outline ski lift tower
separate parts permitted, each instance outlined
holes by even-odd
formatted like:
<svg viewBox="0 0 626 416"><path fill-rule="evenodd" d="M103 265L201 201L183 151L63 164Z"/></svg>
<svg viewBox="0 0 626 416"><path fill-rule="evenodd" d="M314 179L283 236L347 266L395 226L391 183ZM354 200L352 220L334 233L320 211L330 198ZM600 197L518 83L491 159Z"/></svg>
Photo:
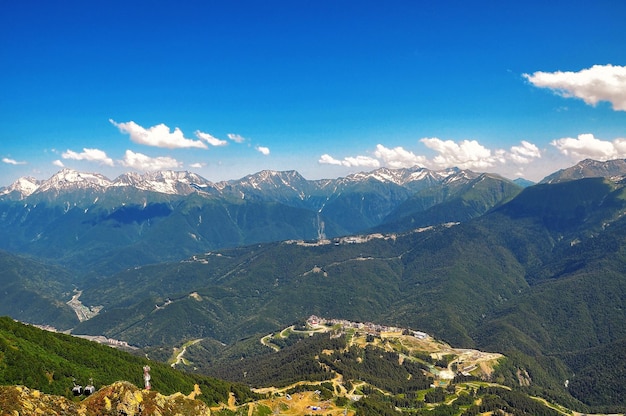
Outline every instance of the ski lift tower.
<svg viewBox="0 0 626 416"><path fill-rule="evenodd" d="M146 390L150 390L151 387L150 382L151 377L149 373L150 369L150 367L148 366L144 366L143 368L144 374L145 388Z"/></svg>

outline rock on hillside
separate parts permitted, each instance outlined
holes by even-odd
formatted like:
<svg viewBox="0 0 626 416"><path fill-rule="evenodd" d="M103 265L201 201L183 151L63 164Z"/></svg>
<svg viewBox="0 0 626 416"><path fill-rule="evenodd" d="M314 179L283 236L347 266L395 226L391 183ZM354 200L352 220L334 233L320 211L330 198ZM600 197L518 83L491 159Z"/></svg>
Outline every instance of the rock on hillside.
<svg viewBox="0 0 626 416"><path fill-rule="evenodd" d="M164 416L185 415L210 415L210 409L206 404L194 398L198 392L194 392L188 397L179 392L169 396L165 396L153 390L142 390L127 382L117 382L111 385L105 386L81 402L76 403L64 397L43 394L37 390L32 390L22 386L0 386L0 408L4 414L10 415L17 414L21 415L34 414L77 416L93 416L122 415L133 416L156 415Z"/></svg>
<svg viewBox="0 0 626 416"><path fill-rule="evenodd" d="M0 411L2 415L17 415L38 414L54 416L59 415L88 415L85 411L79 412L80 404L75 403L64 397L48 395L44 394L37 390L32 390L23 386L0 386Z"/></svg>

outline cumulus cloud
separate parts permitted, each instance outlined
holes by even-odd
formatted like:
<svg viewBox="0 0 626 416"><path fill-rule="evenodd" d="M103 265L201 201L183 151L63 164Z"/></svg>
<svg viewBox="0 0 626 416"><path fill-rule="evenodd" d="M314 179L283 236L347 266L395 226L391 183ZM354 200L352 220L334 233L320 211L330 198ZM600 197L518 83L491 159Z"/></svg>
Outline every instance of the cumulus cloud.
<svg viewBox="0 0 626 416"><path fill-rule="evenodd" d="M342 161L336 159L331 156L332 155L327 154L323 154L318 161L318 163L322 164L337 165L342 165Z"/></svg>
<svg viewBox="0 0 626 416"><path fill-rule="evenodd" d="M355 157L348 157L344 158L344 163L348 166L367 166L376 168L380 166L380 162L376 159L366 156L359 155Z"/></svg>
<svg viewBox="0 0 626 416"><path fill-rule="evenodd" d="M513 146L509 149L489 149L474 140L465 140L458 142L436 138L424 138L419 141L436 153L432 158L417 154L402 147L388 148L380 143L372 153L374 157L362 156L346 157L342 159L337 159L328 154L323 154L317 162L323 164L350 167L377 168L384 166L395 168L406 168L416 166L422 166L432 169L444 169L452 167L481 171L490 170L510 171L512 169L521 169L542 156L540 149L535 145L527 141L521 141L519 145Z"/></svg>
<svg viewBox="0 0 626 416"><path fill-rule="evenodd" d="M17 161L15 160L10 158L4 157L3 159L2 157L2 162L7 164L16 165L22 165L27 163L23 161Z"/></svg>
<svg viewBox="0 0 626 416"><path fill-rule="evenodd" d="M58 160L55 160L51 163L54 165L61 168L65 167L64 163L60 160L56 159Z"/></svg>
<svg viewBox="0 0 626 416"><path fill-rule="evenodd" d="M124 158L120 163L124 166L143 171L154 171L178 168L182 167L182 163L171 157L158 157L154 158L140 153L136 153L130 150L126 150Z"/></svg>
<svg viewBox="0 0 626 416"><path fill-rule="evenodd" d="M574 97L581 99L586 103L594 106L601 101L611 102L614 110L626 111L626 66L615 66L609 65L596 65L578 72L543 72L539 71L532 74L522 74L526 79L536 87L551 89L561 96L569 98Z"/></svg>
<svg viewBox="0 0 626 416"><path fill-rule="evenodd" d="M227 134L227 136L229 139L237 143L242 143L246 141L246 140L243 136L236 134L231 133Z"/></svg>
<svg viewBox="0 0 626 416"><path fill-rule="evenodd" d="M84 148L82 153L78 153L68 149L67 151L63 152L61 156L65 159L80 160L84 160L93 162L97 162L104 165L110 166L114 166L114 162L113 159L109 158L105 152L99 149L91 148Z"/></svg>
<svg viewBox="0 0 626 416"><path fill-rule="evenodd" d="M451 140L442 140L438 138L424 138L419 140L428 148L438 153L431 162L440 167L458 167L462 169L484 169L492 167L497 161L499 154L492 155L491 150L478 143L476 140L464 140L458 143Z"/></svg>
<svg viewBox="0 0 626 416"><path fill-rule="evenodd" d="M381 144L377 144L374 154L378 159L382 160L383 164L392 168L406 168L424 164L427 159L423 156L418 156L400 146L391 149L386 147Z"/></svg>
<svg viewBox="0 0 626 416"><path fill-rule="evenodd" d="M199 163L193 163L189 165L192 168L201 168L205 166L207 164L203 163L197 162Z"/></svg>
<svg viewBox="0 0 626 416"><path fill-rule="evenodd" d="M270 154L270 150L268 147L260 146L256 146L256 148L255 149L262 154L267 156L268 155Z"/></svg>
<svg viewBox="0 0 626 416"><path fill-rule="evenodd" d="M584 159L589 158L597 160L607 160L626 157L626 138L618 138L612 141L606 141L595 138L593 134L581 134L576 138L563 138L551 141L551 145L555 146L561 153L575 159Z"/></svg>
<svg viewBox="0 0 626 416"><path fill-rule="evenodd" d="M541 158L541 152L537 146L527 141L522 141L520 146L512 146L510 151L508 157L515 162L523 164L528 164L533 160L537 158Z"/></svg>
<svg viewBox="0 0 626 416"><path fill-rule="evenodd" d="M345 157L343 160L338 160L327 154L322 155L318 161L318 163L323 164L337 165L341 166L350 167L360 167L377 168L381 166L380 161L374 158L366 156Z"/></svg>
<svg viewBox="0 0 626 416"><path fill-rule="evenodd" d="M136 143L151 146L166 148L202 148L206 149L207 145L202 141L185 138L181 130L177 126L172 133L169 127L164 124L159 124L146 129L132 121L122 123L118 123L111 119L109 121L119 129L123 133L129 134L132 141Z"/></svg>
<svg viewBox="0 0 626 416"><path fill-rule="evenodd" d="M216 138L210 134L199 131L195 132L196 137L205 141L212 146L224 146L228 144L227 140L223 140Z"/></svg>

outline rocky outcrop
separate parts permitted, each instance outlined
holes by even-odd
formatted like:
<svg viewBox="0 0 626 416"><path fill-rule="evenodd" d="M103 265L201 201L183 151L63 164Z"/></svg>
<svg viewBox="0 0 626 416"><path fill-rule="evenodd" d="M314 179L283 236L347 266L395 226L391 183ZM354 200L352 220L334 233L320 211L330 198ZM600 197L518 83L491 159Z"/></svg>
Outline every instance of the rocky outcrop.
<svg viewBox="0 0 626 416"><path fill-rule="evenodd" d="M211 414L208 406L194 397L199 394L198 387L188 397L179 392L169 396L165 396L153 390L142 390L127 382L117 382L99 390L87 398L79 402L75 402L64 397L49 395L21 386L0 386L0 415L5 416L39 414L53 416L152 416L164 416L187 415L209 416Z"/></svg>
<svg viewBox="0 0 626 416"><path fill-rule="evenodd" d="M87 416L85 409L79 409L80 404L71 401L64 397L48 395L44 394L37 390L32 390L23 386L0 386L0 415L4 416L35 415L46 415L53 416L68 415L72 416L76 415Z"/></svg>

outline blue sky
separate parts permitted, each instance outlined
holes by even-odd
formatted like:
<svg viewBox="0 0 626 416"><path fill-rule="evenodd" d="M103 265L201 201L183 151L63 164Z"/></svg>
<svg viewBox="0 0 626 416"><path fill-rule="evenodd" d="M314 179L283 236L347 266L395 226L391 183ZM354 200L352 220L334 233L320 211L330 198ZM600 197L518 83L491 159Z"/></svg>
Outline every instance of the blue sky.
<svg viewBox="0 0 626 416"><path fill-rule="evenodd" d="M307 179L332 178L384 166L396 168L418 165L437 170L452 166L534 180L588 157L602 160L626 157L626 2L618 0L572 1L305 1L57 1L7 0L0 3L0 186L7 186L22 175L45 179L63 167L104 174L112 179L122 172L167 169L193 171L212 181L235 179L265 169L298 171Z"/></svg>

